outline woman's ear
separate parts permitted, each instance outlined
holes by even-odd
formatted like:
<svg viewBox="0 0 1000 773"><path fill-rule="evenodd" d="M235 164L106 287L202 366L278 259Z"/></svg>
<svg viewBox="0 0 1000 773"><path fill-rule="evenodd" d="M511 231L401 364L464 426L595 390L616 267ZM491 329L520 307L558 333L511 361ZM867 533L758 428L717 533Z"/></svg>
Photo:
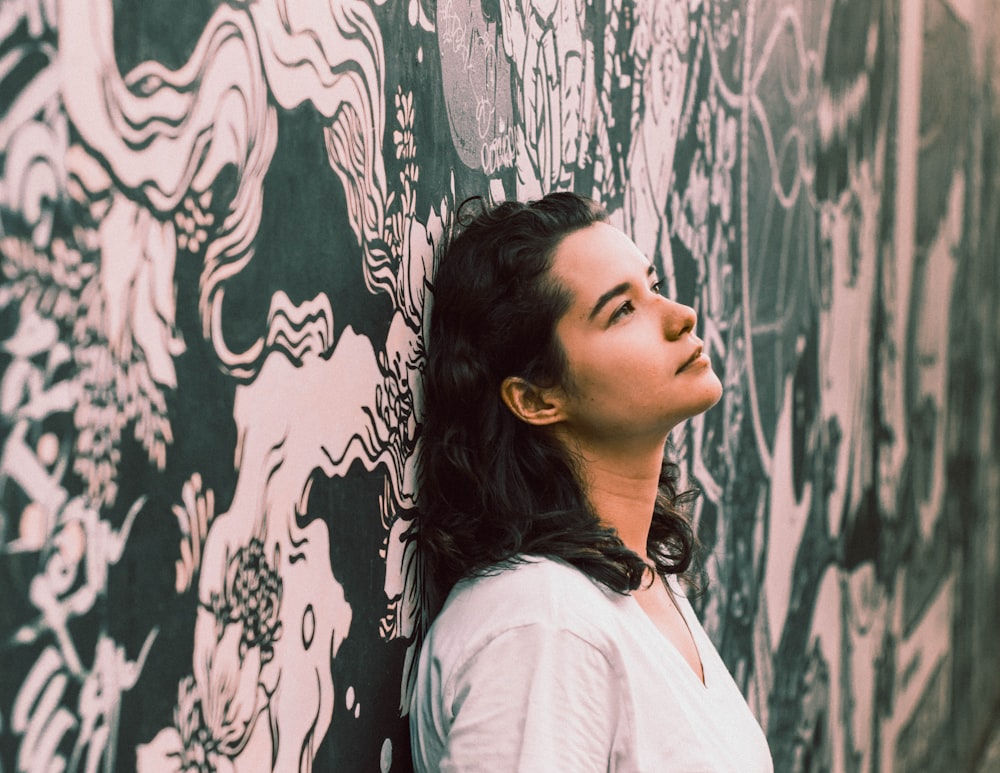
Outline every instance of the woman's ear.
<svg viewBox="0 0 1000 773"><path fill-rule="evenodd" d="M500 390L502 400L511 413L525 423L536 426L550 425L564 419L563 406L558 388L540 388L519 377L508 377L501 383Z"/></svg>

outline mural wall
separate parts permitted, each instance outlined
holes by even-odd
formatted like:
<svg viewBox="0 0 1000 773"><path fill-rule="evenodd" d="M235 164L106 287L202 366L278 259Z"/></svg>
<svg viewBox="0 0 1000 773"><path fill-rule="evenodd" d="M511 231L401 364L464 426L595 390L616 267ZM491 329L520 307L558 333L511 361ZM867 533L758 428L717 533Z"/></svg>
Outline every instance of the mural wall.
<svg viewBox="0 0 1000 773"><path fill-rule="evenodd" d="M767 732L778 771L966 771L1000 702L995 640L1000 636L1000 320L1000 2L992 0L243 0L3 0L0 20L0 771L410 770L405 705L423 618L412 554L413 469L419 450L423 335L435 250L466 195L527 198L566 187L594 195L660 268L672 296L697 308L706 345L727 387L721 405L677 430L672 450L703 493L693 517L710 554L699 612Z"/></svg>

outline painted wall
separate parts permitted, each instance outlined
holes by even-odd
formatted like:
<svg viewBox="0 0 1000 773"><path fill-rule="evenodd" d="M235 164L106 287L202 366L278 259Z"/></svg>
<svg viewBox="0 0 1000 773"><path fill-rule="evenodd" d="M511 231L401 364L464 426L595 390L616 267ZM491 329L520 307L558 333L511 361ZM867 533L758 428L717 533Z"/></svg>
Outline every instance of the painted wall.
<svg viewBox="0 0 1000 773"><path fill-rule="evenodd" d="M673 452L704 493L693 515L709 556L710 590L697 601L708 628L768 732L778 771L966 771L1000 701L995 643L1000 635L1000 275L1000 2L992 0L316 0L2 0L0 33L0 771L409 770L405 701L422 618L411 550L414 460L419 452L422 339L434 250L464 196L529 197L561 187L593 194L661 268L672 296L697 307L702 334L727 388L721 405L676 431Z"/></svg>

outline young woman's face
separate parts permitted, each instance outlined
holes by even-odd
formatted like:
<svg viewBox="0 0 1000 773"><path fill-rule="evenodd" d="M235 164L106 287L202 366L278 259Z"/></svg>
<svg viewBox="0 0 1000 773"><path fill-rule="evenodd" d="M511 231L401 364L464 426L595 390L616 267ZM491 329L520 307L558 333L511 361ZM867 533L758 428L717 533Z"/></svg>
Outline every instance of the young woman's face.
<svg viewBox="0 0 1000 773"><path fill-rule="evenodd" d="M663 438L676 424L711 407L721 398L722 386L694 331L696 316L693 309L663 297L652 265L625 234L611 225L597 223L565 237L555 252L551 274L572 296L570 308L556 325L556 334L567 358L568 372L564 387L565 427L581 440L602 442Z"/></svg>

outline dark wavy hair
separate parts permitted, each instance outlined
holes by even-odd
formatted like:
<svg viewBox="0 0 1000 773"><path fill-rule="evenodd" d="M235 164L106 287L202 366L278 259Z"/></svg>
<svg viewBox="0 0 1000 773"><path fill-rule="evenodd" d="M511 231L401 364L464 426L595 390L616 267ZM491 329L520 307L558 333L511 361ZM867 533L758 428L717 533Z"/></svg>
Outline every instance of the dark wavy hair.
<svg viewBox="0 0 1000 773"><path fill-rule="evenodd" d="M424 386L424 417L418 473L417 544L432 617L456 581L468 576L486 574L533 555L562 559L615 592L626 593L641 586L648 565L622 542L616 531L600 522L582 488L574 457L547 429L529 425L515 417L501 400L501 383L509 376L518 376L540 387L565 384L566 360L554 329L571 304L570 294L549 273L557 247L567 235L608 218L603 208L586 197L570 193L552 193L533 203L506 202L491 208L477 197L460 205L454 234L441 255L434 281ZM664 458L647 550L659 574L688 574L697 543L688 519L680 508L697 492L676 493L677 467Z"/></svg>

